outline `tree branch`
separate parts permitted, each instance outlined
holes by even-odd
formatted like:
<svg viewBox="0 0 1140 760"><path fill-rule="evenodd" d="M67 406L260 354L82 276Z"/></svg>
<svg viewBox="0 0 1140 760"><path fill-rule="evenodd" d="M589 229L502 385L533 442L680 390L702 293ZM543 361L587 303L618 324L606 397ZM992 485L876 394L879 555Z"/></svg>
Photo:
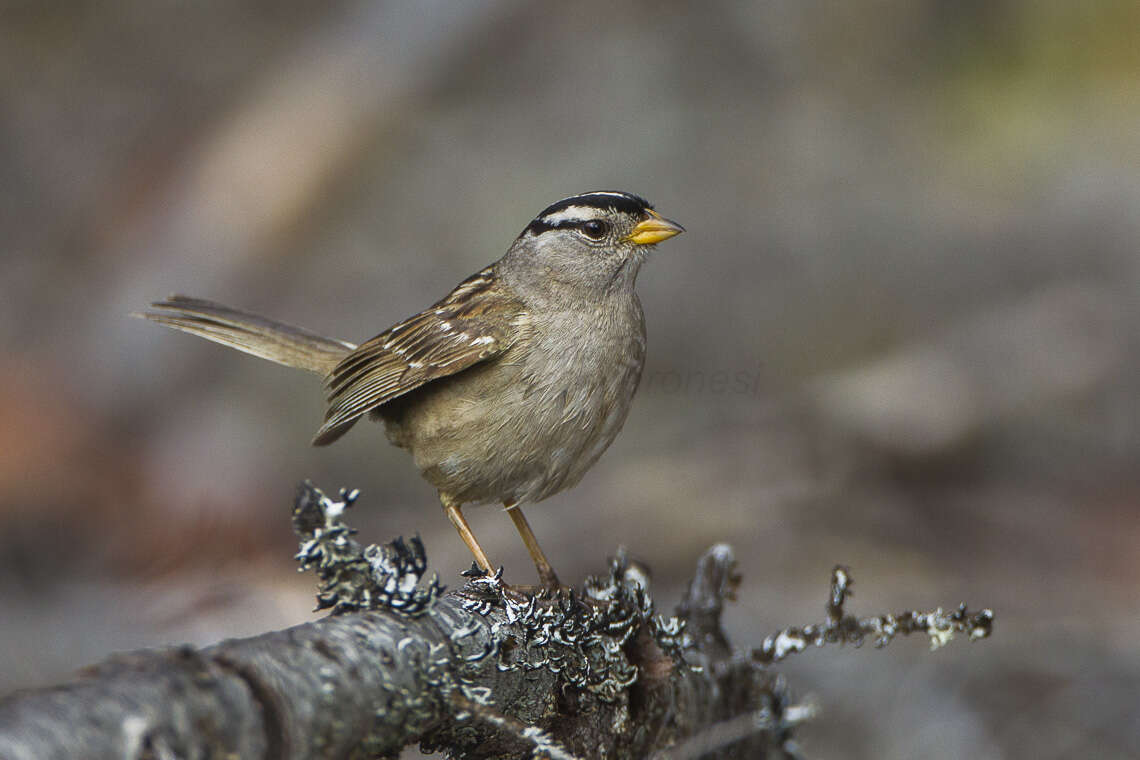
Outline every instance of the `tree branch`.
<svg viewBox="0 0 1140 760"><path fill-rule="evenodd" d="M603 576L588 579L580 589L533 593L505 585L500 577L470 572L465 586L447 595L434 577L424 581L427 563L419 540L360 548L342 518L356 494L343 492L338 502L305 483L295 503L294 526L302 541L298 559L319 576L318 606L334 612L322 620L247 639L227 641L198 651L188 647L130 653L91 668L70 684L12 695L0 701L0 756L7 760L70 758L146 759L227 757L281 759L391 757L413 742L463 758L522 758L646 757L673 747L665 757L784 757L793 755L792 728L811 712L793 704L782 681L754 658L734 653L720 626L720 612L739 580L729 546L715 545L700 560L689 589L674 617L655 614L646 574L620 551ZM840 594L836 621L844 620Z"/></svg>

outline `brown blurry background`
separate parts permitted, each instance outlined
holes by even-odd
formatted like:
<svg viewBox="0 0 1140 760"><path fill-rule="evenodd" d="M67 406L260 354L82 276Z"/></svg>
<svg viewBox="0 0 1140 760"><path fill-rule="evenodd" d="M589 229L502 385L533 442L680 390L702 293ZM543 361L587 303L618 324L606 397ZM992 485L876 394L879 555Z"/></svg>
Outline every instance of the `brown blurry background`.
<svg viewBox="0 0 1140 760"><path fill-rule="evenodd" d="M701 550L722 539L736 547L745 581L726 622L738 647L754 645L778 627L821 619L830 566L847 562L858 580L851 610L862 614L967 602L996 608L996 638L930 653L925 641L807 652L779 668L823 713L799 734L807 755L820 758L1140 758L1140 358L1140 43L1140 6L1126 0L902 0L663 3L375 2L5 2L0 9L0 691L54 682L116 650L245 635L311 620L312 579L294 574L288 510L298 480L363 489L353 520L368 542L421 532L433 565L451 585L469 558L405 453L387 445L378 426L362 426L328 450L306 446L323 413L317 380L128 318L128 313L174 291L207 297L358 342L428 304L499 255L539 209L566 194L607 187L641 192L690 231L653 254L639 281L651 337L648 370L625 432L580 486L527 511L563 579L598 571L619 542L653 568L659 602L671 607ZM521 543L494 507L470 512L477 534L515 580L533 577Z"/></svg>

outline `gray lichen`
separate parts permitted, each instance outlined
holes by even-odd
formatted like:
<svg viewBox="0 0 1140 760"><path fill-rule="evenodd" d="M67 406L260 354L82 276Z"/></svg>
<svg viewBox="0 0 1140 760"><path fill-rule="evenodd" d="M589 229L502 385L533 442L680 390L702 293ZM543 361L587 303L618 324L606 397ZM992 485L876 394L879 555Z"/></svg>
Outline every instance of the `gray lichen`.
<svg viewBox="0 0 1140 760"><path fill-rule="evenodd" d="M426 553L418 535L405 542L401 537L384 546L370 545L363 548L352 537L356 531L343 522L343 515L354 503L360 493L356 490L340 489L339 500L331 499L306 480L299 488L293 512L293 527L301 542L296 558L300 564L300 570L313 570L318 578L317 610L331 609L333 614L366 609L387 609L412 617L423 615L436 603L445 589L434 573L424 586L420 584L427 571Z"/></svg>
<svg viewBox="0 0 1140 760"><path fill-rule="evenodd" d="M545 670L564 679L566 683L610 704L618 700L638 678L638 668L628 659L624 647L643 626L649 631L660 647L668 653L680 654L686 643L683 620L655 615L645 575L630 562L625 549L619 549L605 577L588 577L581 592L568 588L525 595L502 582L501 573L475 576L459 592L466 610L484 616L496 609L504 614L493 626L493 639L500 643L495 653L499 670Z"/></svg>

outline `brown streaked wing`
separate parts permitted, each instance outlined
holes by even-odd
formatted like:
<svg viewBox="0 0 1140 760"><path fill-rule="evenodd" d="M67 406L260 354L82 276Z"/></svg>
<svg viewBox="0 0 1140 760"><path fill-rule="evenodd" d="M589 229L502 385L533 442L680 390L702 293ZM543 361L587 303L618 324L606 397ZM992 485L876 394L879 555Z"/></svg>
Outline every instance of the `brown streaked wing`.
<svg viewBox="0 0 1140 760"><path fill-rule="evenodd" d="M362 415L430 381L454 374L500 353L510 345L506 327L513 316L522 311L522 305L495 288L491 269L487 268L463 282L445 298L426 310L401 322L362 344L344 358L331 372L325 382L329 403L325 421L314 437L313 445L324 445L337 439Z"/></svg>

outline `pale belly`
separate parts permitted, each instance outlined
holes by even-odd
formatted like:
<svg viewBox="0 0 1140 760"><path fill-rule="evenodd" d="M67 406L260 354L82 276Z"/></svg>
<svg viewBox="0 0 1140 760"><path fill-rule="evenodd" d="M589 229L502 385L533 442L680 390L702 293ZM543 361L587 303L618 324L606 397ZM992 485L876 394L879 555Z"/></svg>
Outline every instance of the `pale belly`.
<svg viewBox="0 0 1140 760"><path fill-rule="evenodd" d="M394 445L409 449L422 476L449 498L460 503L500 502L521 503L538 501L576 484L613 441L625 422L644 362L644 335L639 323L633 331L625 331L621 345L600 344L595 351L552 359L542 346L533 346L529 357L507 352L500 359L433 382L377 410Z"/></svg>

